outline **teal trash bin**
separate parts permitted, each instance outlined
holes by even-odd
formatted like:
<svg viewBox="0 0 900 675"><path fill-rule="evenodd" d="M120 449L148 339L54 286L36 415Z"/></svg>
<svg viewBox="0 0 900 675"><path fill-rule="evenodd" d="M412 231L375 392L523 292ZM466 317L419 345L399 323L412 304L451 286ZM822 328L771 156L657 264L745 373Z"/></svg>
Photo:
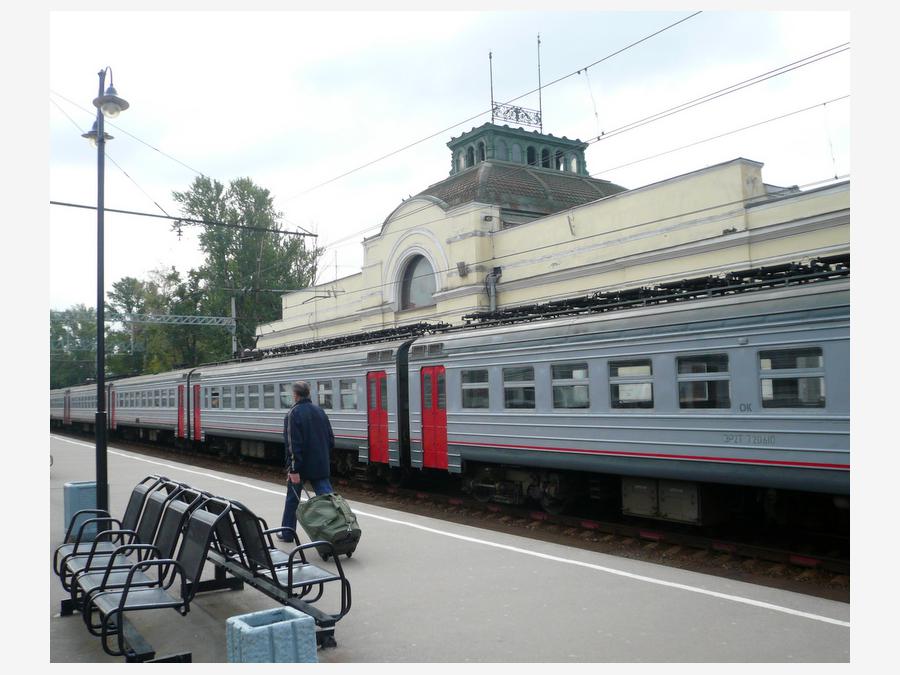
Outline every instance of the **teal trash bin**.
<svg viewBox="0 0 900 675"><path fill-rule="evenodd" d="M227 660L231 663L318 663L314 618L290 607L280 607L228 618L226 622L226 638Z"/></svg>
<svg viewBox="0 0 900 675"><path fill-rule="evenodd" d="M74 514L83 509L96 509L96 481L73 481L64 484L64 529L68 527ZM82 537L82 541L93 541L97 533L97 523L92 523L85 527ZM77 534L81 523L91 518L97 517L96 514L84 514L78 517L76 525L72 528L70 538L73 542Z"/></svg>

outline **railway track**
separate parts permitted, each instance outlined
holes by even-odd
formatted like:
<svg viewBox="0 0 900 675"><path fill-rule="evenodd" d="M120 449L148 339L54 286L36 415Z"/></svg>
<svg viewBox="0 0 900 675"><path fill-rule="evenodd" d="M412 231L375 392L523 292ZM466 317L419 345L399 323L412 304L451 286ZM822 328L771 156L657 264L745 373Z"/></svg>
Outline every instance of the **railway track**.
<svg viewBox="0 0 900 675"><path fill-rule="evenodd" d="M724 531L711 535L677 524L625 518L613 519L550 513L527 507L482 502L468 495L419 487L397 487L357 477L333 476L332 481L344 496L414 513L596 551L699 571L849 602L849 538L817 533L795 533L795 544L787 547L773 540L765 541ZM252 461L222 458L150 443L116 440L119 446L140 453L209 468L228 468L247 476L282 484L284 474L280 468ZM87 438L83 435L66 433L60 435Z"/></svg>

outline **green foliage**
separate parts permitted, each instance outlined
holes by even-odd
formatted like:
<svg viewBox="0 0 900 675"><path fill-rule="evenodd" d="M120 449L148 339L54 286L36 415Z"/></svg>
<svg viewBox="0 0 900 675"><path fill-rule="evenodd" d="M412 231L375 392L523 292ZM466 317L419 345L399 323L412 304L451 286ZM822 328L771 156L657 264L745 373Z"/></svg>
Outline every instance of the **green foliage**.
<svg viewBox="0 0 900 675"><path fill-rule="evenodd" d="M183 278L175 268L155 270L144 280L126 276L113 284L105 310L111 314L163 314L197 316L231 316L231 297L235 297L238 349L255 347L255 326L281 318L281 294L266 289L295 289L311 286L321 249L307 248L305 238L278 233L200 224L199 244L206 257L203 264ZM107 377L153 373L230 358L232 350L231 334L223 327L128 323L108 323L106 333ZM269 229L283 229L281 214L275 211L270 193L247 178L233 180L228 187L210 178L197 178L187 191L172 193L187 218ZM92 307L77 306L60 313L51 313L51 388L59 388L82 383L96 374L96 316Z"/></svg>
<svg viewBox="0 0 900 675"><path fill-rule="evenodd" d="M95 376L96 368L96 315L94 309L79 304L62 312L50 312L50 388L59 388L82 383Z"/></svg>
<svg viewBox="0 0 900 675"><path fill-rule="evenodd" d="M281 295L262 289L297 289L312 285L316 262L322 251L315 248L307 248L305 238L272 232L203 225L199 240L206 257L204 264L196 272L198 288L202 290L202 310L207 315L225 316L231 314L231 297L235 298L238 321L237 334L238 349L255 347L255 326L281 318ZM270 191L255 185L249 178L235 179L227 188L217 181L206 177L198 177L187 192L173 194L174 199L181 204L184 215L189 217L267 229L281 229L281 214L275 211ZM230 336L225 336L219 350L223 357L230 354Z"/></svg>

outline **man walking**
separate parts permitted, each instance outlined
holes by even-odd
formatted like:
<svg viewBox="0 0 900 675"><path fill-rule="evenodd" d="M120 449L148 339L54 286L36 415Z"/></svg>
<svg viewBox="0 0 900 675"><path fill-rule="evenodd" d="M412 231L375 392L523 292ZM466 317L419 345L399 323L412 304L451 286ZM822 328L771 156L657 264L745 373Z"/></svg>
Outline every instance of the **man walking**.
<svg viewBox="0 0 900 675"><path fill-rule="evenodd" d="M299 504L299 493L305 481L309 481L317 495L334 493L330 479L330 452L334 444L333 432L327 416L321 408L310 400L310 385L304 381L297 381L292 386L294 404L284 419L284 438L288 476L286 498L281 527L294 530L296 526L296 509ZM282 541L294 541L281 533L277 537Z"/></svg>

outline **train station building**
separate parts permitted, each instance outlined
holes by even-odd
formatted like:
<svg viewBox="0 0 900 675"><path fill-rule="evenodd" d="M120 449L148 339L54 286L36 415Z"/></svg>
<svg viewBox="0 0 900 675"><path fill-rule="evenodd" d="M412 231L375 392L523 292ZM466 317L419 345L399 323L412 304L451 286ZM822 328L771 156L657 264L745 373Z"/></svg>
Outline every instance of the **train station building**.
<svg viewBox="0 0 900 675"><path fill-rule="evenodd" d="M340 335L391 328L424 321L458 324L466 313L575 297L598 291L623 289L850 252L850 185L848 180L809 190L765 184L761 162L740 158L632 189L589 176L584 142L488 122L448 141L451 157L450 175L400 203L384 220L380 233L363 240L364 260L361 272L315 286L316 300L310 303L308 292L282 296L282 319L257 327L258 348L272 348Z"/></svg>

